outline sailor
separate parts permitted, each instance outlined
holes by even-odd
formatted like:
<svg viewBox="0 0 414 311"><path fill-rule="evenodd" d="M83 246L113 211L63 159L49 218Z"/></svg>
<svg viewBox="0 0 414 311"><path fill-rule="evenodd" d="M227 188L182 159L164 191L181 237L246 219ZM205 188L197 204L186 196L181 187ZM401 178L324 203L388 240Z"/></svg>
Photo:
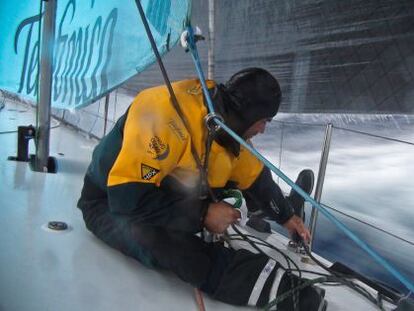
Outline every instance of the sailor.
<svg viewBox="0 0 414 311"><path fill-rule="evenodd" d="M84 184L78 206L82 211L86 227L108 245L139 261L147 267L170 270L183 280L198 288L217 300L236 305L249 305L261 307L299 282L298 278L282 269L281 264L263 254L255 254L244 249L234 250L226 247L221 243L205 242L198 233L205 229L213 233L222 233L240 218L240 211L222 200L225 189L234 188L241 190L251 213L260 212L283 226L292 233L296 232L304 241L309 241L310 236L301 218L296 215L303 209L303 199L293 191L287 198L273 180L270 172L265 166L221 129L208 130L204 122L208 112L199 81L195 79L176 82L172 84L181 112L172 106L167 88L163 86L146 89L138 94L126 112L116 123L110 133L103 138L94 150L91 162L84 179ZM267 124L277 113L281 100L281 91L278 81L266 70L258 68L248 68L237 73L225 84L217 84L213 81L207 81L217 113L232 130L249 142L256 135L264 132ZM318 310L324 299L311 286L300 292L299 303L300 310ZM299 176L297 183L309 194L313 189L313 173L306 169ZM278 304L278 310L292 310L294 305L294 299L290 297Z"/></svg>

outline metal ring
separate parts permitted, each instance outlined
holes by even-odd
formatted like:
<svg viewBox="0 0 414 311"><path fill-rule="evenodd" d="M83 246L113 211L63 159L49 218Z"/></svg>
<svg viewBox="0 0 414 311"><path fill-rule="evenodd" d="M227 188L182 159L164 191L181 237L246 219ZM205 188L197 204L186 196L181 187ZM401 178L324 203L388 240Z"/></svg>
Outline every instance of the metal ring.
<svg viewBox="0 0 414 311"><path fill-rule="evenodd" d="M208 113L204 118L205 123L209 131L215 132L217 131L222 127L213 121L216 119L222 122L224 122L223 118L221 116L214 113Z"/></svg>

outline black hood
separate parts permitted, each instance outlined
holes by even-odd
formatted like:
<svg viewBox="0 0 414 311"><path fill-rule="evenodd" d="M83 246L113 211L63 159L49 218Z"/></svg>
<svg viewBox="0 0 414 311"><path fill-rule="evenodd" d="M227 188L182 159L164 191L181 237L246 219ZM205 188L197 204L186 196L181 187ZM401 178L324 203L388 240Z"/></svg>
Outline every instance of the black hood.
<svg viewBox="0 0 414 311"><path fill-rule="evenodd" d="M232 76L226 84L218 84L215 88L210 90L211 95L215 106L216 113L222 116L226 125L228 126L240 136L244 134L248 128L258 121L265 118L272 118L277 114L281 99L281 90L278 82L270 73L263 69L257 68L249 68L241 71ZM216 141L221 145L231 151L234 155L238 156L240 151L240 146L234 139L223 130L217 132Z"/></svg>

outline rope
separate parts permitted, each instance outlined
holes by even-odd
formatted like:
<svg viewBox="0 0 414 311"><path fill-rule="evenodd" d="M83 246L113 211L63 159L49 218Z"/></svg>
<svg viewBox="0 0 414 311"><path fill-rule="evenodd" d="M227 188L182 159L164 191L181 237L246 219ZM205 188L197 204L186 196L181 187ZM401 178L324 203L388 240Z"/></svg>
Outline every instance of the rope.
<svg viewBox="0 0 414 311"><path fill-rule="evenodd" d="M207 86L205 81L206 81L201 65L199 58L198 51L197 49L193 30L191 26L189 26L188 28L187 26L188 35L187 39L189 50L191 53L192 58L195 64L196 69L206 100L207 100L208 110L214 116L215 110L214 112L214 108L211 97L210 97ZM217 119L216 115L213 119Z"/></svg>
<svg viewBox="0 0 414 311"><path fill-rule="evenodd" d="M297 287L293 284L291 285L291 289L284 294L277 297L276 300L270 301L264 310L269 310L274 305L292 295L293 301L295 301L295 295L298 296L298 291L303 287L318 283L329 286L337 286L344 285L350 288L366 298L381 310L383 310L382 298L396 305L401 296L399 293L395 293L396 297L392 298L379 294L375 296L369 292L363 287L357 283L351 280L354 276L348 276L332 270L323 264L309 252L309 247L304 246L305 250L310 258L318 265L329 273L329 274L301 269L297 266L294 260L280 250L275 246L266 241L254 236L240 232L234 225L233 228L237 234L230 234L224 237L230 241L243 241L247 242L259 252L265 255L268 255L261 249L257 246L263 246L279 253L286 258L288 265L287 269L281 265L280 267L288 273L297 272L299 277L302 278L302 273L306 273L318 275L320 277L318 281L310 281L308 284ZM289 261L295 265L295 269L291 269ZM380 300L378 295L382 295Z"/></svg>
<svg viewBox="0 0 414 311"><path fill-rule="evenodd" d="M364 288L356 283L351 281L346 278L350 277L339 272L333 270L325 265L321 262L314 256L312 254L309 249L307 245L302 243L303 248L304 248L307 255L319 266L331 274L336 277L345 285L349 287L365 297L375 305L381 310L385 310L382 304L382 302L379 298L381 293L378 292L377 298L376 298ZM387 296L388 301L392 302L392 303L396 304L397 302Z"/></svg>
<svg viewBox="0 0 414 311"><path fill-rule="evenodd" d="M368 253L371 257L388 271L411 291L414 291L414 285L390 263L380 255L354 233L345 225L334 216L325 208L323 207L298 186L281 171L265 158L253 147L248 144L223 122L219 118L214 118L214 121L234 139L243 146L271 170L282 179L301 196L315 207L360 247ZM190 25L188 28L188 45L196 67L197 72L203 88L204 94L207 100L210 109L210 113L214 113L213 107L210 95L206 86L204 76L199 59L197 50L194 39L194 34Z"/></svg>
<svg viewBox="0 0 414 311"><path fill-rule="evenodd" d="M299 293L300 290L304 288L318 283L322 283L326 281L327 281L327 277L322 276L324 277L319 277L314 279L310 279L301 283L301 284L295 287L288 290L269 303L265 308L264 310L270 310L270 309L290 296L296 294L294 293Z"/></svg>
<svg viewBox="0 0 414 311"><path fill-rule="evenodd" d="M243 234L240 230L239 231L235 225L232 225L232 229L242 238L242 240L250 244L256 251L260 253L265 253L256 245L261 245L272 249L282 255L286 261L287 267L287 271L293 270L291 268L291 263L295 268L295 270L299 272L299 277L302 277L301 270L294 260L293 260L288 256L280 250L269 243L257 237L251 235L245 234ZM231 239L236 235L228 235L229 239ZM251 240L253 238L259 241L259 243Z"/></svg>
<svg viewBox="0 0 414 311"><path fill-rule="evenodd" d="M204 301L203 302L203 297L201 292L198 288L194 288L194 293L197 305L199 311L206 311Z"/></svg>
<svg viewBox="0 0 414 311"><path fill-rule="evenodd" d="M153 37L143 10L140 0L135 0L136 5L143 23L145 29L153 51L155 55L164 79L167 88L170 95L173 106L177 113L181 119L188 133L191 133L189 124L184 115L179 105L170 81L160 55L157 48L155 41ZM200 197L203 197L207 194L203 193L204 188L209 188L206 174L204 170L199 156L194 145L192 139L190 142L192 154L200 173ZM204 82L203 86L205 85L205 81L203 79L202 83ZM207 94L208 92L206 88Z"/></svg>

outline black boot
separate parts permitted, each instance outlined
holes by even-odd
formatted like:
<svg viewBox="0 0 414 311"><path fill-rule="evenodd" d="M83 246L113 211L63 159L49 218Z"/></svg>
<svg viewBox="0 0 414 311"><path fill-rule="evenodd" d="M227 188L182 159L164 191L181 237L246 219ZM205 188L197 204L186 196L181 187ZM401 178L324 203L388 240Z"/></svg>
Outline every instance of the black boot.
<svg viewBox="0 0 414 311"><path fill-rule="evenodd" d="M324 298L325 294L325 290L322 288L315 286L310 286L306 287L300 292L299 297L299 310L306 310L325 311L327 308L327 302Z"/></svg>
<svg viewBox="0 0 414 311"><path fill-rule="evenodd" d="M313 285L309 285L289 295L279 303L278 302L277 309L279 311L288 311L292 310L307 311L325 311L327 307L327 303L324 298L325 294L325 290L319 287ZM283 295L286 292L302 284L309 280L305 279L301 279L295 275L291 274L285 273L281 280L277 294L277 296Z"/></svg>
<svg viewBox="0 0 414 311"><path fill-rule="evenodd" d="M311 194L314 184L314 175L313 171L309 169L305 169L300 172L295 183L303 190L307 193ZM293 208L296 215L305 221L304 202L305 201L292 187L292 189L288 197L286 198L289 202ZM300 238L296 232L292 237L292 241L297 244L300 240Z"/></svg>

